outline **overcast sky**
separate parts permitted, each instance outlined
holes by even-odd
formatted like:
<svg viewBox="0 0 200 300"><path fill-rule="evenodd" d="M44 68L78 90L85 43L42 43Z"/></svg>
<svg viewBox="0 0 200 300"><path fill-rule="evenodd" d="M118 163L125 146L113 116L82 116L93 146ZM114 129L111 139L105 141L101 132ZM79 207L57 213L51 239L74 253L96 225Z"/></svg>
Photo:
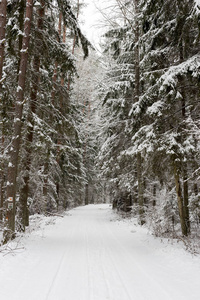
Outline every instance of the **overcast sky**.
<svg viewBox="0 0 200 300"><path fill-rule="evenodd" d="M104 19L101 12L99 12L103 10L104 13L108 16L113 13L113 3L116 3L115 0L83 0L87 5L82 11L81 15L79 19L81 23L81 26L83 32L87 37L92 44L98 49L100 49L99 44L101 39L101 35L106 31ZM200 5L200 0L195 0L198 5ZM85 23L83 25L82 22L83 22Z"/></svg>
<svg viewBox="0 0 200 300"><path fill-rule="evenodd" d="M89 40L96 48L100 49L99 47L100 39L101 41L101 36L106 29L104 23L104 18L101 12L102 10L107 14L111 8L111 3L115 0L84 0L84 1L87 5L87 7L83 8L79 19L80 21L82 30Z"/></svg>

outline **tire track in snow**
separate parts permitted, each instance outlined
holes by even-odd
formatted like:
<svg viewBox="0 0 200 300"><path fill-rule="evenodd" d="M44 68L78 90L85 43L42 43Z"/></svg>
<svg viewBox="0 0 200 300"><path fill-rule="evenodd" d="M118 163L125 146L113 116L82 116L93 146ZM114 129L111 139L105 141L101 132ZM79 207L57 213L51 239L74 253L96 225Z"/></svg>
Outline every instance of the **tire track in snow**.
<svg viewBox="0 0 200 300"><path fill-rule="evenodd" d="M66 251L65 251L62 256L59 262L58 267L55 273L49 289L47 293L46 300L48 300L49 297L52 290L54 286L60 270L63 262L64 260L65 254L66 256Z"/></svg>
<svg viewBox="0 0 200 300"><path fill-rule="evenodd" d="M109 286L109 283L106 275L104 263L102 259L102 256L101 258L101 267L103 275L104 281L106 285L108 295L107 299L114 299L113 296L113 294ZM101 241L102 243L102 240Z"/></svg>
<svg viewBox="0 0 200 300"><path fill-rule="evenodd" d="M134 265L138 270L138 277L140 277L144 282L148 282L148 287L150 284L156 288L152 289L157 292L157 295L159 291L160 292L162 293L162 300L167 300L174 299L169 294L157 280L152 277L152 273L151 275L148 274L147 269L144 270L134 258L133 254L133 252L131 256L130 253L116 237L110 227L109 225L110 224L105 222L104 226L106 227L106 231L109 232L115 242L118 248L122 250L121 252L125 254L123 255L127 258L128 256L128 261ZM110 252L110 257L112 260L113 262L113 257L115 254L115 252L108 248L109 254ZM140 294L138 294L136 299L143 299L147 300ZM114 264L115 269L118 268L119 268L118 264ZM131 298L130 298L131 300L133 299Z"/></svg>
<svg viewBox="0 0 200 300"><path fill-rule="evenodd" d="M90 265L89 252L88 241L87 230L85 229L84 241L85 243L86 258L87 262L87 281L89 289L89 299L87 300L93 299L93 287L91 290L91 280L90 267L89 269Z"/></svg>
<svg viewBox="0 0 200 300"><path fill-rule="evenodd" d="M66 236L65 238L67 242L67 250L63 254L56 271L47 295L46 299L52 299L54 300L57 294L56 292L60 289L64 291L64 293L61 299L65 299L65 292L66 294L70 293L69 298L71 300L89 300L89 299L93 300L90 296L91 283L90 280L89 269L88 265L89 255L87 261L87 253L89 246L87 240L87 223L83 215L79 215L78 209L76 209L74 216L72 214L73 221L68 228L67 233L70 228L74 228ZM65 286L62 281L65 277Z"/></svg>
<svg viewBox="0 0 200 300"><path fill-rule="evenodd" d="M123 289L125 296L126 294L126 300L132 300L133 300L132 296L129 293L125 283L120 274L120 272L116 266L116 263L113 258L113 251L111 251L109 247L109 243L107 243L108 240L110 240L110 234L108 236L108 232L110 233L110 229L109 232L104 224L102 224L102 228L103 226L105 230L100 231L102 232L100 233L104 232L104 236L101 234L101 237L102 245L104 245L105 252L106 254L104 258L105 262L107 259L106 265L108 266L109 262L110 264L110 270L109 274L107 268L103 267L104 269L105 278L109 276L113 277L112 278L110 284L111 287L114 282L118 282L119 287L120 285L120 290ZM111 300L115 300L116 295L115 297L113 294ZM107 240L107 241L105 241L105 234L106 232ZM103 266L106 264L104 263L101 265ZM112 275L115 274L115 277ZM125 300L124 298L120 298L123 299ZM115 271L115 272L112 271L116 270ZM121 285L119 284L120 282L121 284Z"/></svg>
<svg viewBox="0 0 200 300"><path fill-rule="evenodd" d="M65 250L62 255L60 260L59 261L58 266L52 280L48 291L46 296L46 300L48 300L51 295L52 291L53 291L57 281L58 277L59 276L64 263L66 256L68 259L69 260L73 255L73 247L72 245L68 248L70 249ZM75 228L74 226L73 228L69 233L66 238L69 240L71 240L77 231L77 227L78 229L80 225L80 219L78 223ZM71 272L69 268L67 273ZM66 245L69 246L69 245L70 244Z"/></svg>
<svg viewBox="0 0 200 300"><path fill-rule="evenodd" d="M93 227L91 232L91 225L89 230L87 227L85 232L86 242L87 259L88 271L88 279L90 290L90 299L92 300L96 299L98 292L100 292L100 287L102 287L104 292L105 290L105 294L103 299L112 299L111 294L106 276L105 275L104 264L102 261L102 249L104 249L102 241L99 237L98 235L99 231L96 222L93 222ZM98 289L99 290L95 289L95 280L97 276L101 282L100 283L98 280ZM88 231L90 231L90 235L88 235ZM99 298L97 299L101 299L103 298Z"/></svg>
<svg viewBox="0 0 200 300"><path fill-rule="evenodd" d="M111 238L110 234L104 224L105 219L101 217L96 219L94 214L94 217L90 217L91 219L86 226L85 230L85 234L87 241L86 243L87 247L87 262L89 270L89 284L91 293L89 298L92 300L96 299L123 300L132 300L132 299L120 275L120 272L116 268L115 264L112 260L111 254L109 254L109 249L107 246L108 242ZM118 295L114 289L113 291L113 283L117 282L118 286ZM122 294L123 298L118 296ZM97 277L98 279L98 287L97 284Z"/></svg>
<svg viewBox="0 0 200 300"><path fill-rule="evenodd" d="M106 299L116 300L116 298L111 288L113 280L112 279L110 283L108 277L109 277L107 273L108 273L107 270L106 255L106 251L102 238L101 239L101 246L103 251L101 251L101 259L100 257L101 263L101 267L103 275L104 281L106 284L107 289L108 293L108 297Z"/></svg>
<svg viewBox="0 0 200 300"><path fill-rule="evenodd" d="M132 296L129 293L125 283L124 284L124 279L123 281L121 274L120 276L120 272L116 266L116 264L109 249L107 249L107 252L109 256L109 259L112 264L111 263L112 267L112 270L115 270L115 274L117 274L118 282L118 283L122 283L118 285L120 285L121 286L127 297L126 296L126 300L133 300ZM114 297L113 300L115 299ZM138 297L137 299L139 299Z"/></svg>

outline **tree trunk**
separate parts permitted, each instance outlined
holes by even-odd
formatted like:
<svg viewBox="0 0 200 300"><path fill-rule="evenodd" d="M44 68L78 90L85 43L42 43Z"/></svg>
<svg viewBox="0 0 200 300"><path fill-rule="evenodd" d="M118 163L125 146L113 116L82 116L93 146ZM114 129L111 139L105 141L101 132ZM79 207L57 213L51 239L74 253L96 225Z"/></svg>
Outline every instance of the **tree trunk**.
<svg viewBox="0 0 200 300"><path fill-rule="evenodd" d="M18 84L16 96L13 131L14 131L10 151L10 159L8 167L7 188L7 209L6 224L4 232L4 242L6 242L14 237L15 229L15 217L16 205L15 201L16 193L16 182L18 167L19 156L19 152L21 140L22 116L23 109L24 93L26 77L27 66L28 60L29 43L31 27L31 23L33 10L33 0L26 0L26 15L24 27L24 32L22 45L20 65L19 71ZM11 202L8 206L8 198Z"/></svg>
<svg viewBox="0 0 200 300"><path fill-rule="evenodd" d="M77 38L75 34L73 41L72 49L72 53L74 56L76 42ZM80 2L81 1L77 0L77 11L76 20L78 21L79 14L80 8ZM69 74L68 83L68 92L70 89L71 81L71 77Z"/></svg>
<svg viewBox="0 0 200 300"><path fill-rule="evenodd" d="M52 100L53 104L55 104L54 101L55 103L56 87L57 76L58 68L58 63L56 60L55 64L53 78L52 77L53 85L53 90L51 96L52 96ZM58 39L58 43L60 40L61 32L62 18L62 14L61 11L59 15L58 26L58 32L59 36Z"/></svg>
<svg viewBox="0 0 200 300"><path fill-rule="evenodd" d="M25 4L25 0L20 0L19 17L18 16L19 22L19 29L22 33L24 29L24 20ZM18 43L19 58L18 61L18 70L17 70L19 74L20 66L21 55L20 54L21 52L23 40L23 37L20 33L18 40L19 38Z"/></svg>
<svg viewBox="0 0 200 300"><path fill-rule="evenodd" d="M175 180L176 190L178 205L179 214L181 226L182 234L185 236L189 235L188 234L187 223L186 225L184 210L184 204L183 199L181 186L180 182L179 173L177 167L175 159L173 162L174 172L174 176Z"/></svg>
<svg viewBox="0 0 200 300"><path fill-rule="evenodd" d="M2 0L0 3L0 87L1 89L2 75L4 59L4 53L5 43L6 25L6 18L7 12L6 14L7 4L7 0Z"/></svg>
<svg viewBox="0 0 200 300"><path fill-rule="evenodd" d="M3 214L4 198L3 186L4 184L4 173L2 169L0 176L0 221L4 220L3 219Z"/></svg>
<svg viewBox="0 0 200 300"><path fill-rule="evenodd" d="M142 174L142 160L141 155L139 152L137 155L137 170L138 188L138 197L139 211L140 223L142 226L145 222L144 215L144 195L143 197L144 192L144 188Z"/></svg>
<svg viewBox="0 0 200 300"><path fill-rule="evenodd" d="M154 208L156 205L156 187L157 189L156 184L154 184L153 187L153 204L152 202L153 206Z"/></svg>
<svg viewBox="0 0 200 300"><path fill-rule="evenodd" d="M44 174L43 191L43 202L42 207L44 211L47 211L48 207L47 208L48 198L48 176L49 164L49 160L50 152L51 151L47 150L47 155L46 160L44 164Z"/></svg>
<svg viewBox="0 0 200 300"><path fill-rule="evenodd" d="M29 213L27 203L29 192L29 188L30 170L31 166L32 148L34 124L34 120L33 116L36 112L38 101L37 96L39 80L40 56L42 49L42 38L40 32L43 28L43 21L45 9L45 1L41 0L41 7L38 11L38 16L39 16L37 25L39 34L36 37L36 41L35 46L37 53L34 58L33 63L33 71L34 69L32 80L32 87L30 97L30 105L28 117L28 129L26 139L26 158L24 164L25 175L23 179L24 184L20 192L19 204L20 206L19 212L20 228L23 231L25 231L25 226L29 226Z"/></svg>
<svg viewBox="0 0 200 300"><path fill-rule="evenodd" d="M135 10L135 49L134 53L135 57L134 59L135 67L135 86L134 101L135 103L139 101L140 91L140 61L139 44L139 40L140 34L139 30L138 13L138 0L134 0ZM138 153L136 158L137 160L137 169L138 189L138 194L139 214L141 226L145 223L144 216L144 194L143 196L144 190L144 186L142 176L142 162L141 153Z"/></svg>
<svg viewBox="0 0 200 300"><path fill-rule="evenodd" d="M182 162L183 166L183 197L184 203L183 201L184 207L184 216L187 228L187 234L190 233L190 225L189 206L188 187L187 165L187 161L186 163ZM185 124L186 114L186 95L185 91L184 86L186 86L184 78L182 76L180 77L181 87L182 100L181 98L182 116L183 121L182 130L182 138L185 139L185 134L186 128ZM183 48L182 43L184 42L181 42L180 51L180 62L182 62L184 58L183 53Z"/></svg>
<svg viewBox="0 0 200 300"><path fill-rule="evenodd" d="M135 64L135 89L134 102L138 102L139 101L140 91L140 59L139 44L139 40L140 34L139 30L138 13L138 0L134 0L135 4L135 52L134 50L135 58L134 62Z"/></svg>
<svg viewBox="0 0 200 300"><path fill-rule="evenodd" d="M184 221L182 226L181 224L182 228L183 226L182 233L187 236L190 231L190 222L189 211L188 188L187 163L182 162L183 176L183 215ZM186 127L185 123L186 115L186 104L187 96L186 98L185 88L186 84L183 76L180 75L179 77L181 93L182 97L181 101L181 105L182 119L183 123L181 127L181 142L182 144L184 139L185 141L185 133ZM184 60L184 42L182 37L181 40L179 44L179 48L180 62L181 64Z"/></svg>
<svg viewBox="0 0 200 300"><path fill-rule="evenodd" d="M193 189L194 191L194 193L198 200L198 203L200 203L200 198L199 191L197 183L194 183ZM198 215L198 222L200 225L200 212Z"/></svg>
<svg viewBox="0 0 200 300"><path fill-rule="evenodd" d="M57 209L59 212L60 204L60 181L58 177L56 185L57 201ZM57 140L57 160L58 168L60 165L60 154L61 142L58 136ZM59 20L58 31L60 39L61 41L62 25L62 19L63 17L61 12L59 15ZM61 91L61 95L59 97L60 112L62 115L63 100L62 93ZM61 78L61 85L63 88L64 84L64 77L62 73ZM58 134L57 134L59 137L59 134L61 130L61 125L59 124L57 128ZM65 43L65 37L66 39L65 33L64 31L63 34L63 43ZM65 30L65 27L63 27L63 30Z"/></svg>
<svg viewBox="0 0 200 300"><path fill-rule="evenodd" d="M88 182L85 186L85 205L88 205L89 203L89 187Z"/></svg>
<svg viewBox="0 0 200 300"><path fill-rule="evenodd" d="M5 177L4 169L5 165L3 158L2 160L0 167L0 219L2 222L3 218L4 202L4 193ZM4 117L2 114L2 131L1 146L0 150L3 157L4 153L4 128L5 124Z"/></svg>
<svg viewBox="0 0 200 300"><path fill-rule="evenodd" d="M183 181L184 179L183 186L183 196L184 212L184 216L187 228L187 233L190 233L190 223L189 208L189 204L188 187L188 179L186 167L184 167L183 174L184 172L183 177Z"/></svg>

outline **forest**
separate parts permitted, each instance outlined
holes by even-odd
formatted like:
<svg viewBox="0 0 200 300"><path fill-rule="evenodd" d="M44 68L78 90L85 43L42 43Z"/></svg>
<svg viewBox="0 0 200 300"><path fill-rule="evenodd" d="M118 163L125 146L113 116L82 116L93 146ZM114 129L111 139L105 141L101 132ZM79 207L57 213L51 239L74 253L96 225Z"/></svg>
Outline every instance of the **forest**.
<svg viewBox="0 0 200 300"><path fill-rule="evenodd" d="M114 0L112 13L105 17L104 26L106 30L101 39L101 53L99 53L83 33L79 21L79 17L85 4L83 0L0 0L0 229L2 233L2 244L14 238L17 232L24 232L29 224L29 216L36 214L56 214L75 206L106 202L111 204L124 217L135 216L140 225L148 226L154 235L175 238L200 240L200 39L200 0Z"/></svg>

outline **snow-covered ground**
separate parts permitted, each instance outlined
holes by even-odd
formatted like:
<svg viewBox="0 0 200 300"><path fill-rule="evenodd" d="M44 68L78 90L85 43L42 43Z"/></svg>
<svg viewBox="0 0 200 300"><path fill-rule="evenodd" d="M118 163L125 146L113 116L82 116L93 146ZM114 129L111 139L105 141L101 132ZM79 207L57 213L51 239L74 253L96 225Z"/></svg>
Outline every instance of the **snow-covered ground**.
<svg viewBox="0 0 200 300"><path fill-rule="evenodd" d="M55 223L45 226L42 222L39 228L25 235L16 247L21 249L0 253L0 300L7 300L117 300L200 300L200 257L189 254L178 244L171 245L166 241L162 242L149 234L146 229L138 226L133 222L117 221L109 206L105 204L101 205L92 205L77 208L71 211L63 218L56 219ZM16 243L12 243L9 247L14 247ZM47 218L45 222L53 219Z"/></svg>

